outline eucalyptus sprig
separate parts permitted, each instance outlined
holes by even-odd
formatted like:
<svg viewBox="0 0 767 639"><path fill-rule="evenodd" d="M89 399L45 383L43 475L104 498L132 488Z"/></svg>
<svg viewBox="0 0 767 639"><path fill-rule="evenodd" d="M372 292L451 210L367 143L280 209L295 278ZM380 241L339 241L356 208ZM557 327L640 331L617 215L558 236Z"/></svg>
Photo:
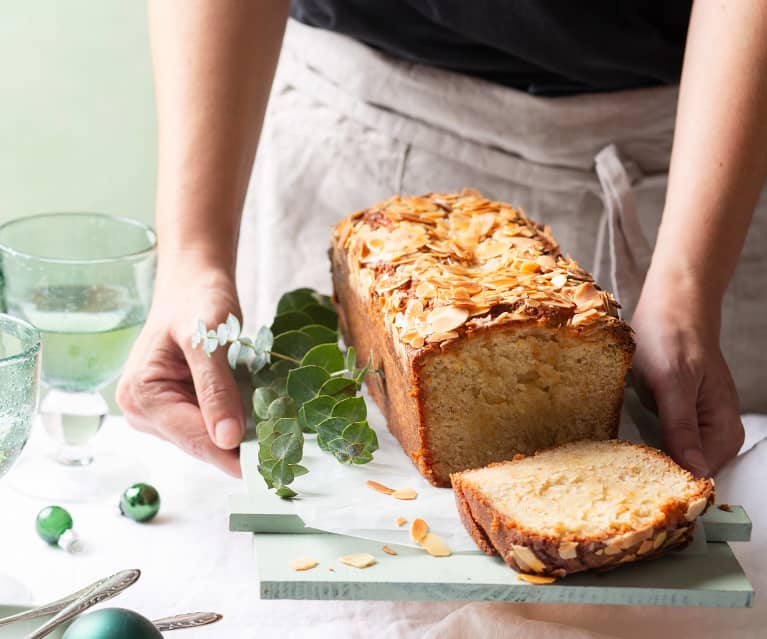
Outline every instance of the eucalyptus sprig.
<svg viewBox="0 0 767 639"><path fill-rule="evenodd" d="M297 494L289 485L297 477L309 471L302 465L304 434L316 434L318 446L342 463L364 464L370 462L379 445L375 432L367 423L367 408L364 398L359 395L364 378L370 372L371 360L362 368L357 368L354 347L342 351L338 344L338 317L329 297L306 287L283 294L278 304L276 315L270 327L263 326L254 338L242 337L240 320L230 314L225 322L210 330L200 321L192 338L193 347L201 345L208 356L228 343L227 359L233 370L239 362L249 368L254 385L253 408L259 447L259 471L268 485L281 497L290 498Z"/></svg>

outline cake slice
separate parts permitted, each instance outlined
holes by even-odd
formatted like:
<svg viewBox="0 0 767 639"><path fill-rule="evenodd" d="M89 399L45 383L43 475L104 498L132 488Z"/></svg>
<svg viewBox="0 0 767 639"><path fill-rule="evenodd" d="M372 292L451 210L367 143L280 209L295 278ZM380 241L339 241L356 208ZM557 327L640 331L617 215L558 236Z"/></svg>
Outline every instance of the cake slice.
<svg viewBox="0 0 767 639"><path fill-rule="evenodd" d="M662 452L649 447L616 440L574 442L483 468L456 473L451 476L458 508L464 525L479 547L488 554L499 554L509 566L520 572L560 577L589 569L609 570L623 563L653 558L669 550L682 548L691 541L697 517L714 501L714 482L710 479L696 479Z"/></svg>
<svg viewBox="0 0 767 639"><path fill-rule="evenodd" d="M590 275L561 251L548 228L531 220L521 211L468 189L461 193L395 197L345 218L335 226L331 252L334 298L345 343L354 346L362 363L372 356L374 367L385 374L368 376L368 389L386 417L388 426L422 474L437 486L450 486L449 474L577 439L607 439L616 437L626 375L634 348L630 327L618 318L615 299L597 286Z"/></svg>

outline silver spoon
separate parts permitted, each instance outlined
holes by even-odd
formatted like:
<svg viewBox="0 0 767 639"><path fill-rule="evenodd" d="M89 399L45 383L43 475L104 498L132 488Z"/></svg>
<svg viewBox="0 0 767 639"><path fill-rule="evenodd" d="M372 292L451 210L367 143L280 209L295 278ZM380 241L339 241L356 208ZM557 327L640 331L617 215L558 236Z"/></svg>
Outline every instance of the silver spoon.
<svg viewBox="0 0 767 639"><path fill-rule="evenodd" d="M73 601L67 605L56 615L33 632L26 635L25 639L41 639L51 633L56 627L78 615L93 606L103 601L110 599L135 583L141 575L140 570L131 569L119 572L93 586Z"/></svg>
<svg viewBox="0 0 767 639"><path fill-rule="evenodd" d="M186 613L154 620L152 622L159 631L164 632L172 630L193 628L214 623L223 618L221 614L210 612L198 612L194 613Z"/></svg>

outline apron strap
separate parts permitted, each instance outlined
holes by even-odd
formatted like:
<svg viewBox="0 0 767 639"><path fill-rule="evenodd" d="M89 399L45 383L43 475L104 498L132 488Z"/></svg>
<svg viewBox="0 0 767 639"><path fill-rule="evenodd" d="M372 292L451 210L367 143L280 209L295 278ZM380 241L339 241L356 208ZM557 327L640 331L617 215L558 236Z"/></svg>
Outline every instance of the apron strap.
<svg viewBox="0 0 767 639"><path fill-rule="evenodd" d="M630 318L636 306L653 251L644 235L639 222L636 199L627 170L620 158L616 146L611 144L601 150L595 157L596 172L604 195L610 263L610 277L613 291L622 309L621 315L626 319ZM601 253L601 242L598 251Z"/></svg>

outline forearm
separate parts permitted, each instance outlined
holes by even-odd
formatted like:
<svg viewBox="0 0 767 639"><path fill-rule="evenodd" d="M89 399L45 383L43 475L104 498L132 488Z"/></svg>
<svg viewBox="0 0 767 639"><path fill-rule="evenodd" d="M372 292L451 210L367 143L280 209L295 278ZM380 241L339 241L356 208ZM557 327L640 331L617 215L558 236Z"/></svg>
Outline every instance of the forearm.
<svg viewBox="0 0 767 639"><path fill-rule="evenodd" d="M156 91L158 127L157 220L161 276L165 265L208 268L233 277L240 217L259 134L283 35L289 4L286 0L149 0L149 18Z"/></svg>
<svg viewBox="0 0 767 639"><path fill-rule="evenodd" d="M688 291L693 298L707 296L710 301L718 304L733 274L760 190L767 173L767 7L762 0L744 0L722 3L711 0L698 0L693 7L682 77L666 204L646 287L669 282Z"/></svg>

